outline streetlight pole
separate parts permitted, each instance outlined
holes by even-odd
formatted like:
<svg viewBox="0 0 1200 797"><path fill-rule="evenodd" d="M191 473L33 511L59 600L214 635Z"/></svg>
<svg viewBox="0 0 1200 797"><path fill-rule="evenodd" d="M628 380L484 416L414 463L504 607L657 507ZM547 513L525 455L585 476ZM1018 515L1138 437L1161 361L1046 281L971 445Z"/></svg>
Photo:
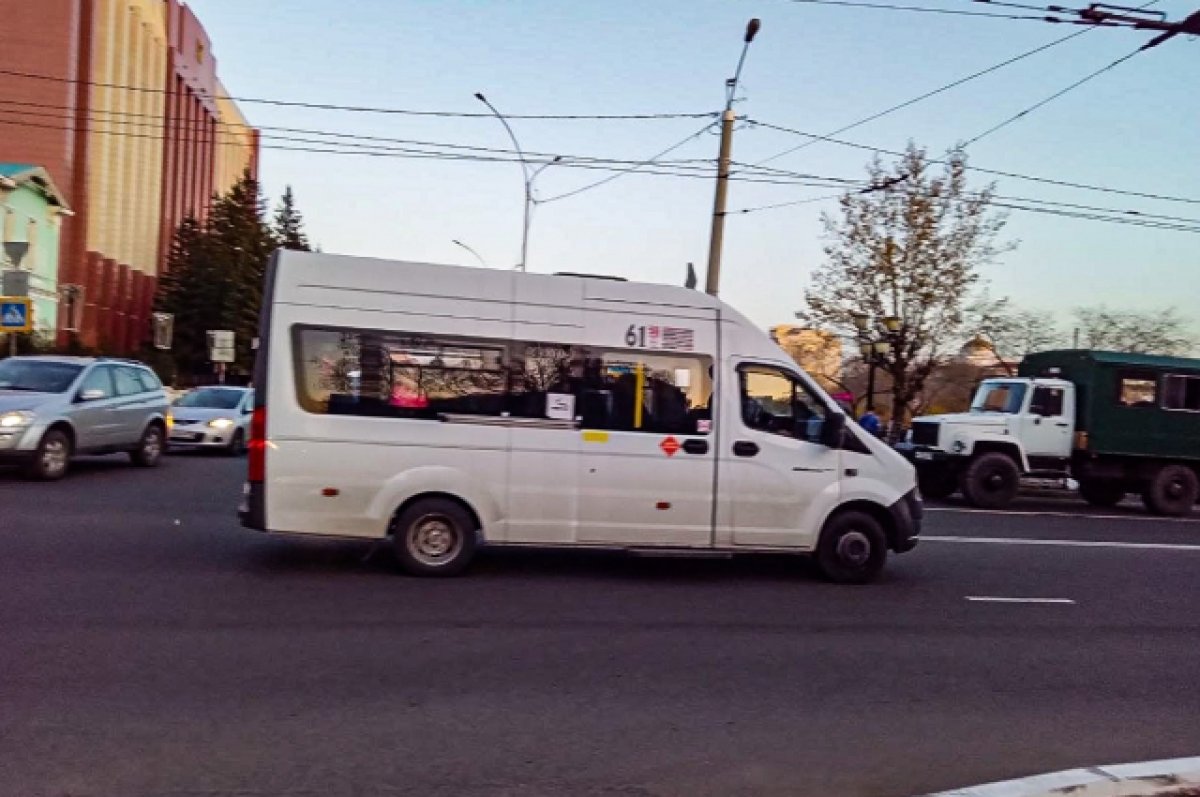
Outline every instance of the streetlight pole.
<svg viewBox="0 0 1200 797"><path fill-rule="evenodd" d="M733 77L726 81L726 102L722 117L721 136L718 159L718 165L706 282L706 292L714 297L718 293L729 178L733 129L736 117L732 107L737 86L747 53L750 44L761 27L761 22L757 17L748 22L744 38L744 45Z"/></svg>
<svg viewBox="0 0 1200 797"><path fill-rule="evenodd" d="M556 156L531 173L528 161L512 128L507 120L491 102L481 93L477 92L473 95L489 109L504 127L517 153L522 172L524 184L524 199L521 252L517 270L526 271L529 233L533 206L536 202L533 191L533 183L542 171L561 160L561 156Z"/></svg>
<svg viewBox="0 0 1200 797"><path fill-rule="evenodd" d="M866 410L874 411L875 373L877 366L883 363L897 342L902 324L901 319L894 316L886 316L877 320L872 325L870 316L865 313L852 313L851 319L856 331L856 336L859 343L859 350L868 368L868 379L866 393Z"/></svg>
<svg viewBox="0 0 1200 797"><path fill-rule="evenodd" d="M488 265L482 256L474 249L470 246L457 239L454 239L450 242L465 250L475 257L476 259L483 267L488 268Z"/></svg>

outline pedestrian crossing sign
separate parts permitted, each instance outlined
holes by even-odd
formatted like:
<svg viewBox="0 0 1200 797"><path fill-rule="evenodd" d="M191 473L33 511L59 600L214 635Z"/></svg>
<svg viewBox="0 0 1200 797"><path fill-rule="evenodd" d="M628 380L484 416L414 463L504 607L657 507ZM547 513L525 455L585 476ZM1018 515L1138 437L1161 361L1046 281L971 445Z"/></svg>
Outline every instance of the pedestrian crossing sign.
<svg viewBox="0 0 1200 797"><path fill-rule="evenodd" d="M33 330L32 304L30 299L25 297L0 297L0 331L6 332L27 333Z"/></svg>

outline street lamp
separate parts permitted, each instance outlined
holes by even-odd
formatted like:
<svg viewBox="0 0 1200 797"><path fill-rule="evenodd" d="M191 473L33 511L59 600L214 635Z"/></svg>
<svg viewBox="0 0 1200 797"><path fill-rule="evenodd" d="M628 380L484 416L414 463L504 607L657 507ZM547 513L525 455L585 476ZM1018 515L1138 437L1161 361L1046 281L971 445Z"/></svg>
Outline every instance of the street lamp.
<svg viewBox="0 0 1200 797"><path fill-rule="evenodd" d="M902 327L902 319L890 315L879 318L873 326L869 314L854 311L849 315L859 344L859 351L868 368L868 381L866 395L867 410L874 410L875 376L876 367L886 363L887 358L899 341L899 334Z"/></svg>
<svg viewBox="0 0 1200 797"><path fill-rule="evenodd" d="M536 179L546 168L562 160L561 156L556 156L531 172L529 164L514 132L507 120L489 100L479 91L473 95L490 110L504 127L514 146L522 171L524 186L524 204L521 251L520 259L516 270L525 271L526 267L529 233L533 206L536 202L533 191L533 184Z"/></svg>
<svg viewBox="0 0 1200 797"><path fill-rule="evenodd" d="M453 239L451 242L473 255L483 267L488 268L489 266L479 253L473 248L459 240Z"/></svg>

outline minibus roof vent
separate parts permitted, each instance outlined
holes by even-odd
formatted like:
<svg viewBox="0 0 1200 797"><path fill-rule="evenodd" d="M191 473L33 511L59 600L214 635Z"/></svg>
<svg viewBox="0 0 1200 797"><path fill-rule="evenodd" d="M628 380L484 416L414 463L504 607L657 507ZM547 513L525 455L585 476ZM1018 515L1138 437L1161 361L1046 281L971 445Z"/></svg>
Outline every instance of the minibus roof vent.
<svg viewBox="0 0 1200 797"><path fill-rule="evenodd" d="M627 279L619 276L570 272L556 272L553 276L571 277L621 282L627 282Z"/></svg>

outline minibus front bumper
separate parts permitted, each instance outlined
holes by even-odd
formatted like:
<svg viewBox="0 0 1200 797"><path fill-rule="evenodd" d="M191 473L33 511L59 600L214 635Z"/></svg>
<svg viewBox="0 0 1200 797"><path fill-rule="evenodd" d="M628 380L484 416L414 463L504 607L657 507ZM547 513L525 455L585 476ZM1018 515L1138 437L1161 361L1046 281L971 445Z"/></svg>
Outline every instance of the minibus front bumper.
<svg viewBox="0 0 1200 797"><path fill-rule="evenodd" d="M916 547L921 529L923 518L923 503L918 490L914 488L908 493L888 508L892 521L892 533L889 541L893 550L897 553L901 553L909 551Z"/></svg>

